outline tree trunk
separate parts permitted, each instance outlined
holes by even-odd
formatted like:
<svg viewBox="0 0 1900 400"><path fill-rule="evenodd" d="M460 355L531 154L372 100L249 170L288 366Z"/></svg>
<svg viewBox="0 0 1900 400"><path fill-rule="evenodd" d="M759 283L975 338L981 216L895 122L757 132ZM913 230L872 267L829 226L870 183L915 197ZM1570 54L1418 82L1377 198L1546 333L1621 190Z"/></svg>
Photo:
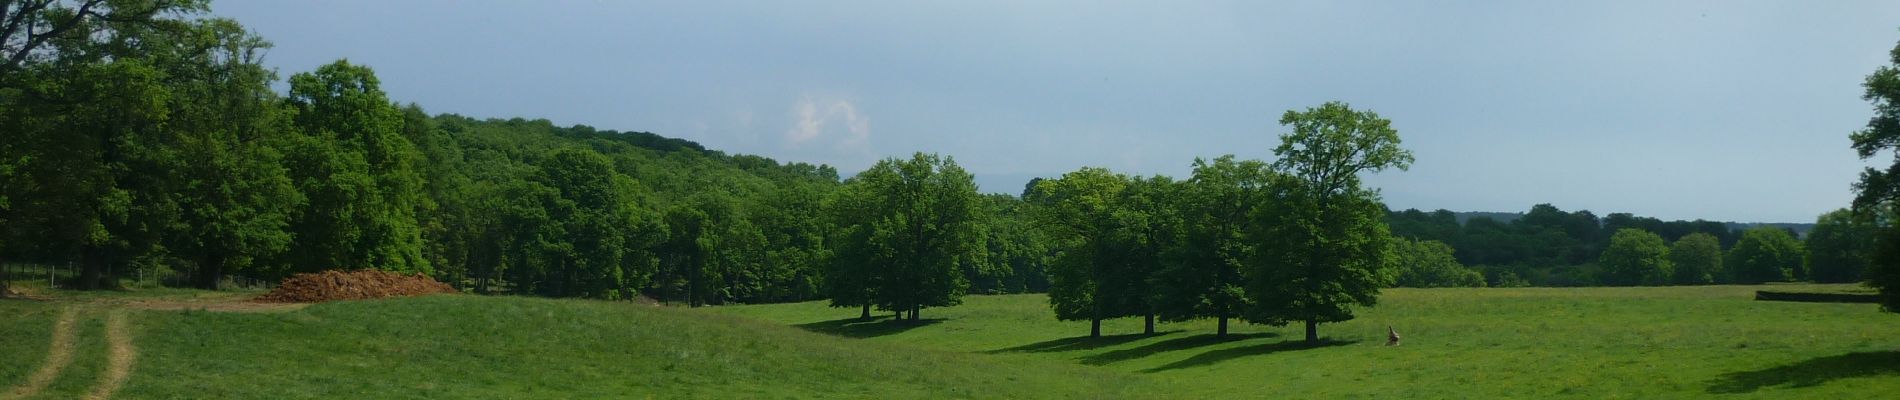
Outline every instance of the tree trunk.
<svg viewBox="0 0 1900 400"><path fill-rule="evenodd" d="M1091 329L1090 338L1099 338L1101 335L1101 321L1099 318L1091 319Z"/></svg>
<svg viewBox="0 0 1900 400"><path fill-rule="evenodd" d="M214 254L206 257L199 267L197 282L199 288L209 290L219 290L218 286L220 282L224 267L224 257Z"/></svg>
<svg viewBox="0 0 1900 400"><path fill-rule="evenodd" d="M100 284L103 279L104 261L103 249L93 246L87 246L82 255L81 270L78 288L82 290L96 290L101 288Z"/></svg>
<svg viewBox="0 0 1900 400"><path fill-rule="evenodd" d="M858 319L867 321L871 319L871 308L869 304L866 304L862 306L860 318Z"/></svg>
<svg viewBox="0 0 1900 400"><path fill-rule="evenodd" d="M687 286L686 295L688 304L693 307L699 307L698 284L698 272L689 272L687 275Z"/></svg>
<svg viewBox="0 0 1900 400"><path fill-rule="evenodd" d="M1152 312L1146 315L1145 322L1144 334L1151 335L1155 333L1155 314Z"/></svg>
<svg viewBox="0 0 1900 400"><path fill-rule="evenodd" d="M1319 340L1316 329L1317 325L1317 321L1312 320L1305 321L1306 331L1305 339L1308 344L1317 344Z"/></svg>
<svg viewBox="0 0 1900 400"><path fill-rule="evenodd" d="M1228 333L1228 317L1223 316L1218 319L1217 337L1226 337Z"/></svg>

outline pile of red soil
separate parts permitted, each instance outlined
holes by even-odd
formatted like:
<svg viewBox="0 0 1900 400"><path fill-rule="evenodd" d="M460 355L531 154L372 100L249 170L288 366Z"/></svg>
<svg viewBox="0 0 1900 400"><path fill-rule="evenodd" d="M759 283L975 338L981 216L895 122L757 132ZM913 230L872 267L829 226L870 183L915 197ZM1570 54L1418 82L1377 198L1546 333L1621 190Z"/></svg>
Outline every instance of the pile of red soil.
<svg viewBox="0 0 1900 400"><path fill-rule="evenodd" d="M315 273L299 273L286 279L274 290L253 300L260 302L298 303L395 297L458 292L452 287L421 274L408 275L399 273L371 270L343 271L331 270Z"/></svg>

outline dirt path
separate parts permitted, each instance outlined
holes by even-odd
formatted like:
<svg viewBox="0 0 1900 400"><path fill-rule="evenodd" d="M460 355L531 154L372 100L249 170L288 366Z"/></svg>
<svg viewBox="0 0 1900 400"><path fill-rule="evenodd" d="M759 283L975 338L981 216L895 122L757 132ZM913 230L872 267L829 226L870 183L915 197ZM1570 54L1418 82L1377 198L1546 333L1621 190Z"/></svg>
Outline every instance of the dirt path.
<svg viewBox="0 0 1900 400"><path fill-rule="evenodd" d="M66 307L62 312L54 327L46 361L30 376L25 384L11 389L1 399L21 399L34 396L57 378L62 370L70 363L73 349L74 329L77 311L72 307Z"/></svg>
<svg viewBox="0 0 1900 400"><path fill-rule="evenodd" d="M127 312L123 310L113 310L109 315L106 324L106 331L109 350L109 364L98 385L85 397L89 399L107 399L122 386L130 374L137 357L137 351L127 324Z"/></svg>

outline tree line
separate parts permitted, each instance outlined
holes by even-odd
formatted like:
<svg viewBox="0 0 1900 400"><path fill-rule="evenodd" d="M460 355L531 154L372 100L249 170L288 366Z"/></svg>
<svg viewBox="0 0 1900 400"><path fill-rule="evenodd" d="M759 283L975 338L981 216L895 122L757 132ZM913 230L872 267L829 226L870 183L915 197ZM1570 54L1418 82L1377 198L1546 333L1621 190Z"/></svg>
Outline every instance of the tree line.
<svg viewBox="0 0 1900 400"><path fill-rule="evenodd" d="M832 295L827 288L855 263L896 263L903 275L864 277L885 284L951 289L939 294L901 286L876 292L915 298L873 300L881 307L908 310L952 303L959 294L1045 291L1047 249L1022 219L1028 209L1016 196L976 194L968 176L947 157L919 154L917 159L892 159L845 181L832 166L788 163L751 155L729 155L686 140L521 119L474 119L391 102L372 68L342 60L281 79L260 60L271 44L228 19L210 17L205 1L50 0L7 3L0 16L6 64L0 66L0 262L72 265L82 273L61 285L86 289L114 287L132 273L174 277L166 283L216 289L237 277L273 281L298 272L370 268L426 274L473 292L612 299L642 296L697 305L811 300ZM939 260L910 269L925 254L953 254L955 260ZM901 238L925 245L885 243Z"/></svg>
<svg viewBox="0 0 1900 400"><path fill-rule="evenodd" d="M1454 213L1443 209L1427 213L1414 209L1391 212L1386 218L1395 236L1421 241L1441 243L1453 249L1457 264L1468 265L1489 286L1595 286L1752 283L1798 281L1841 283L1862 281L1872 243L1873 221L1844 209L1822 214L1804 238L1792 229L1768 225L1737 229L1728 223L1709 221L1668 221L1616 212L1600 218L1588 210L1569 212L1547 204L1539 204L1510 223L1479 215L1460 223ZM1637 268L1630 257L1634 248L1656 256L1640 258L1649 265ZM1630 236L1639 232L1656 238Z"/></svg>

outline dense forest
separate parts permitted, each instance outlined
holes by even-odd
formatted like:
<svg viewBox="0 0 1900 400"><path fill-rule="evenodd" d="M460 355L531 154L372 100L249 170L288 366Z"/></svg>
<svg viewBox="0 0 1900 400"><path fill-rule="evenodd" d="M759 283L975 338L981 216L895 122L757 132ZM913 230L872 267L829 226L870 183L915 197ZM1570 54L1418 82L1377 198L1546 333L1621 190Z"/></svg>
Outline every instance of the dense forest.
<svg viewBox="0 0 1900 400"><path fill-rule="evenodd" d="M966 293L1050 292L1059 318L1097 320L1125 316L1170 320L1210 317L1280 324L1349 320L1348 304L1371 304L1379 286L1643 285L1858 280L1869 256L1872 223L1847 211L1823 215L1803 243L1792 230L1765 226L1746 230L1711 221L1666 221L1620 213L1598 216L1539 205L1512 221L1415 210L1390 211L1356 174L1410 164L1387 121L1337 102L1288 115L1282 122L1294 129L1272 163L1228 157L1195 161L1191 178L1136 177L1093 167L1032 182L1019 194L981 194L953 157L922 153L888 160L848 177L831 167L725 153L677 138L523 119L479 119L392 102L371 67L340 61L289 75L280 94L278 74L260 63L270 44L231 20L210 18L201 0L93 1L30 2L4 11L0 92L0 263L71 265L83 272L67 286L108 289L135 275L214 290L236 279L271 281L299 272L370 268L426 274L470 292L615 299L642 297L694 305L829 299L835 306L902 313L955 304ZM1386 159L1327 159L1322 149L1365 138L1329 137L1340 125L1369 131ZM1326 280L1330 293L1292 284ZM1337 247L1324 251L1295 244L1310 242Z"/></svg>

